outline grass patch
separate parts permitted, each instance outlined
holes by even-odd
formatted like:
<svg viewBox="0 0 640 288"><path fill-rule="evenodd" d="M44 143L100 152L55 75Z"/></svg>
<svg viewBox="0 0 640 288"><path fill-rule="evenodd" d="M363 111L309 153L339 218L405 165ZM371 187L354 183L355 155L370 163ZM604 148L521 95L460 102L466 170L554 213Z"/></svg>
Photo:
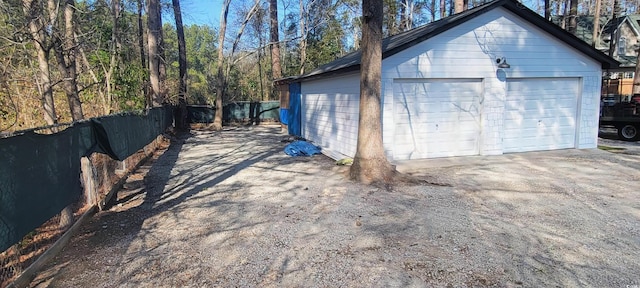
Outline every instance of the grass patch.
<svg viewBox="0 0 640 288"><path fill-rule="evenodd" d="M616 152L618 151L622 151L626 150L626 148L616 147L607 146L603 145L597 145L598 149L606 151Z"/></svg>

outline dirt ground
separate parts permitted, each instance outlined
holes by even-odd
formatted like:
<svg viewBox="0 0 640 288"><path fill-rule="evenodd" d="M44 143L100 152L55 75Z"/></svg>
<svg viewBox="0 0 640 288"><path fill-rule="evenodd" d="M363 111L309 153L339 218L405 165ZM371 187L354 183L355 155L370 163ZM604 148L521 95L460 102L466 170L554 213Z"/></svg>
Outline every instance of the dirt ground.
<svg viewBox="0 0 640 288"><path fill-rule="evenodd" d="M193 131L192 136L174 141L169 149L132 175L111 208L96 215L49 266L32 283L32 287L488 287L639 287L640 277L640 156L596 150L570 150L485 157L465 157L400 163L398 170L452 186L394 186L389 191L346 181L343 173L346 168L323 156L292 158L282 152L285 143L278 127L229 127L222 132Z"/></svg>

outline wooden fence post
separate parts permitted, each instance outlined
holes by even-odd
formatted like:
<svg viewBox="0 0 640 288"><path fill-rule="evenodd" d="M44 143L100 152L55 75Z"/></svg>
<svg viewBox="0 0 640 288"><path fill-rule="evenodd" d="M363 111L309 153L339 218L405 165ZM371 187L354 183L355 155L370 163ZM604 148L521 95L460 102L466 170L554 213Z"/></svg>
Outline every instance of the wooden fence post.
<svg viewBox="0 0 640 288"><path fill-rule="evenodd" d="M82 179L85 197L87 206L92 206L98 202L97 179L97 172L90 160L89 157L81 157L81 163Z"/></svg>

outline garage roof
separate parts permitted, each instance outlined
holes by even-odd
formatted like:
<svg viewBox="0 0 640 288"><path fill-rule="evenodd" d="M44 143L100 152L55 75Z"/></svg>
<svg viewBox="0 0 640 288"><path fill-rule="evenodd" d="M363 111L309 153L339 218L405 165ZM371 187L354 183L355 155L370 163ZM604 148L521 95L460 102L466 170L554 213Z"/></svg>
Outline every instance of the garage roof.
<svg viewBox="0 0 640 288"><path fill-rule="evenodd" d="M618 67L619 62L591 46L577 37L542 17L515 0L496 0L454 15L450 16L402 33L387 37L382 41L383 59L437 35L484 13L499 7L503 7L552 35L602 64L602 68L606 69ZM301 76L286 79L293 82L355 71L360 69L361 52L358 50L319 67Z"/></svg>

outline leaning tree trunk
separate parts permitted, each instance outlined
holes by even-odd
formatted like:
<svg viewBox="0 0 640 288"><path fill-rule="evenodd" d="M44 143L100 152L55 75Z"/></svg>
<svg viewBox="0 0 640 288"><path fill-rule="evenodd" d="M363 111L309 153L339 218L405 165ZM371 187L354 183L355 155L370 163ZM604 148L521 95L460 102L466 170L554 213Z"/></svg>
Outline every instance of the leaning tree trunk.
<svg viewBox="0 0 640 288"><path fill-rule="evenodd" d="M43 113L44 119L47 125L54 125L58 122L54 104L52 83L50 75L49 56L49 50L42 18L43 12L39 0L23 0L23 10L28 22L28 26L32 42L36 51L38 63L38 73L36 81L39 85L43 108Z"/></svg>
<svg viewBox="0 0 640 288"><path fill-rule="evenodd" d="M214 130L222 130L223 106L223 97L225 84L224 73L224 54L223 52L226 29L227 19L230 4L231 0L225 0L223 5L223 9L221 17L220 24L218 44L218 55L216 86L215 114L214 118L213 127Z"/></svg>
<svg viewBox="0 0 640 288"><path fill-rule="evenodd" d="M179 76L180 80L179 87L179 109L177 114L176 125L178 129L188 130L186 101L187 95L187 62L186 45L184 33L184 28L181 15L180 2L179 0L172 0L176 25L176 29L178 41L179 59Z"/></svg>
<svg viewBox="0 0 640 288"><path fill-rule="evenodd" d="M382 142L381 119L381 91L382 37L382 24L383 0L364 0L362 4L363 14L362 35L362 52L361 56L359 122L357 148L353 164L350 169L350 178L364 183L381 182L391 182L395 171L394 167L389 163L385 155Z"/></svg>

